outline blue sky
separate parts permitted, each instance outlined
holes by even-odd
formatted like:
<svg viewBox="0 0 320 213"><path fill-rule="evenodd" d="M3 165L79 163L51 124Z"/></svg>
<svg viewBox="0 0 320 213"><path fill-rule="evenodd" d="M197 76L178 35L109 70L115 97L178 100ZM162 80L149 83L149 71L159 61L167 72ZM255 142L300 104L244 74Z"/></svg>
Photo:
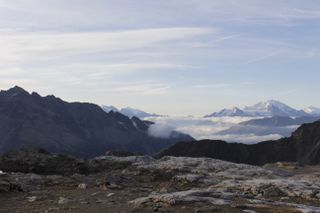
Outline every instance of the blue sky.
<svg viewBox="0 0 320 213"><path fill-rule="evenodd" d="M129 106L160 114L201 115L226 107L250 105L262 100L276 99L298 108L303 108L310 105L320 106L320 100L317 96L320 86L319 82L320 76L320 2L308 0L271 0L267 1L249 0L234 1L230 0L93 0L0 0L0 88L6 89L14 85L19 85L31 91L38 91L41 95L54 94L69 101L84 101L120 107Z"/></svg>

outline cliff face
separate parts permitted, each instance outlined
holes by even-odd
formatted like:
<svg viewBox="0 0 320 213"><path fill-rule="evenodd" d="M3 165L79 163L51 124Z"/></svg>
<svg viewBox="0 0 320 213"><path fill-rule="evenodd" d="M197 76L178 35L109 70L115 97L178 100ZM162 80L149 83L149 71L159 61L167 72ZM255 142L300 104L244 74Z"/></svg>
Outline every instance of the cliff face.
<svg viewBox="0 0 320 213"><path fill-rule="evenodd" d="M282 161L297 162L307 164L320 164L320 120L311 124L305 124L303 125L293 133L291 137L282 139L275 141L267 141L252 145L233 143L229 143L222 141L217 141L207 140L185 143L178 143L167 149L161 152L157 155L158 157L167 156L209 157L239 163L244 163L256 165L260 165Z"/></svg>
<svg viewBox="0 0 320 213"><path fill-rule="evenodd" d="M295 131L290 138L291 143L294 144L297 154L297 159L299 162L311 164L319 164L320 162L320 121L318 121L311 124L305 124Z"/></svg>
<svg viewBox="0 0 320 213"><path fill-rule="evenodd" d="M165 139L161 139L148 136L147 132L150 124L142 121L137 118L131 119L119 113L112 112L108 113L104 112L100 107L94 104L84 103L69 103L53 96L42 97L35 93L30 94L21 88L16 87L6 91L0 91L0 154L13 150L24 148L42 148L51 152L64 153L84 157L90 157L103 154L106 150L121 150L151 154L173 144L178 141L192 139L191 137L181 134L181 137Z"/></svg>

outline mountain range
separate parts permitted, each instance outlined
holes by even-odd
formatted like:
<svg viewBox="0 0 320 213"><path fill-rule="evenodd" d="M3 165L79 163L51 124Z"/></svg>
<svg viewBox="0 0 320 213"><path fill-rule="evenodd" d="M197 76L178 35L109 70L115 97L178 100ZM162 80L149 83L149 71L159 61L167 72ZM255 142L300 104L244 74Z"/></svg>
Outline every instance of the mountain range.
<svg viewBox="0 0 320 213"><path fill-rule="evenodd" d="M246 106L242 109L238 107L235 107L231 109L226 108L216 112L204 116L205 118L216 117L253 117L254 120L256 116L257 117L263 118L268 117L276 117L276 119L280 118L289 117L320 117L320 108L312 106L306 108L302 110L299 110L289 106L279 101L273 100L269 100L264 102L260 102L251 106ZM135 116L141 119L144 119L148 117L163 117L163 115L153 113L149 113L142 110L130 107L127 107L119 109L113 106L108 106L105 105L101 106L104 111L108 112L112 111L121 113L131 118Z"/></svg>
<svg viewBox="0 0 320 213"><path fill-rule="evenodd" d="M228 117L226 116L233 117L237 116L242 117L270 117L274 116L289 117L315 116L316 116L320 115L320 109L315 107L311 107L307 108L304 110L298 110L291 107L279 101L273 100L269 100L264 102L260 102L256 104L251 106L247 106L242 109L236 107L232 109L224 109L218 112L215 112L211 114L204 116L208 118L211 117Z"/></svg>
<svg viewBox="0 0 320 213"><path fill-rule="evenodd" d="M17 86L6 91L0 91L0 154L16 149L37 147L45 149L51 152L64 153L84 157L90 157L103 154L106 150L120 150L152 154L179 141L186 140L194 140L191 136L176 132L172 132L169 138L157 138L149 135L148 129L154 123L146 121L143 121L136 117L130 118L118 112L113 111L106 113L102 108L97 105L89 103L81 103L77 102L71 103L66 102L52 95L43 97L34 92L32 94Z"/></svg>
<svg viewBox="0 0 320 213"><path fill-rule="evenodd" d="M198 119L200 121L197 121L192 118L179 119L178 117L171 116L160 116L156 114L146 113L146 112L128 107L126 110L119 110L114 107L104 107L105 111L119 111L130 117L135 115L141 119L147 118L159 123L171 125L175 129L179 129L183 131L191 132L195 137L203 139L218 139L222 138L230 142L236 141L246 143L256 143L262 140L275 139L283 137L287 137L301 125L304 123L308 123L316 121L320 118L320 109L313 107L309 107L303 110L299 110L289 106L281 102L273 100L262 102L249 106L243 108L235 107L231 109L225 109L211 114ZM213 120L209 118L220 118Z"/></svg>
<svg viewBox="0 0 320 213"><path fill-rule="evenodd" d="M117 108L113 106L108 106L104 105L100 107L106 112L109 113L110 111L119 112L129 117L129 118L136 117L141 118L139 119L144 119L150 117L160 117L161 115L146 112L139 109L129 107L121 108L120 110Z"/></svg>
<svg viewBox="0 0 320 213"><path fill-rule="evenodd" d="M238 117L236 116L243 117L251 117L252 115L242 110L237 107L235 107L231 109L224 109L218 112L215 112L209 115L204 116L205 118L216 117Z"/></svg>

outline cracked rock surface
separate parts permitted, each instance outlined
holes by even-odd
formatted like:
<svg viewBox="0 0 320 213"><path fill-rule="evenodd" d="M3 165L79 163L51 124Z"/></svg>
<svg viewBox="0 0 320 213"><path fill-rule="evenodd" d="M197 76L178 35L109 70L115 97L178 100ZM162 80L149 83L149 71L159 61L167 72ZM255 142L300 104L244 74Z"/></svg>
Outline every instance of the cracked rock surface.
<svg viewBox="0 0 320 213"><path fill-rule="evenodd" d="M37 173L29 172L5 172L0 174L0 212L116 212L236 212L320 212L320 166L301 166L291 163L272 164L261 167L242 164L229 163L224 161L206 158L166 157L157 160L147 156L132 156L126 157L103 156L92 159L81 161L81 170L70 168L66 174L61 172L53 173L47 168ZM17 169L19 161L5 159ZM57 167L51 161L49 166ZM41 162L45 165L46 160L41 159Z"/></svg>

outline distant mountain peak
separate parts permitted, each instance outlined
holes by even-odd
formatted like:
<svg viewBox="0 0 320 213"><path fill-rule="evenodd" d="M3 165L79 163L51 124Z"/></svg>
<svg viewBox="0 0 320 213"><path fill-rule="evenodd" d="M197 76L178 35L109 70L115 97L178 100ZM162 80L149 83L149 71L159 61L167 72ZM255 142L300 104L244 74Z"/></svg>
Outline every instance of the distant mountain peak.
<svg viewBox="0 0 320 213"><path fill-rule="evenodd" d="M142 110L130 107L125 107L120 110L121 113L126 115L131 118L135 116L136 117L141 118L139 119L144 119L148 117L159 117L160 115L152 113L150 113L143 111Z"/></svg>
<svg viewBox="0 0 320 213"><path fill-rule="evenodd" d="M9 90L15 91L26 92L26 90L21 87L20 87L16 85L17 86L15 86L7 91L11 91Z"/></svg>
<svg viewBox="0 0 320 213"><path fill-rule="evenodd" d="M142 110L130 107L124 107L126 108L119 109L113 106L104 106L106 105L100 107L105 111L108 112L114 111L115 112L119 112L129 117L130 118L137 117L141 119L144 119L148 117L158 117L162 115L155 114L153 113L149 113Z"/></svg>
<svg viewBox="0 0 320 213"><path fill-rule="evenodd" d="M284 108L282 107L288 108L292 108L287 105L277 100L269 100L261 102L260 102L252 106L248 106L244 108L246 109L244 110L252 108L259 109L266 109L272 107L279 107Z"/></svg>
<svg viewBox="0 0 320 213"><path fill-rule="evenodd" d="M9 88L11 89L0 91L8 94L13 94L11 95L18 94L29 94L29 92L28 92L24 89L23 88L18 86L13 86L15 87Z"/></svg>
<svg viewBox="0 0 320 213"><path fill-rule="evenodd" d="M212 114L204 116L207 117L237 117L237 116L241 117L250 116L250 115L245 113L244 111L237 107L233 107L232 109L222 109L221 111L212 113Z"/></svg>
<svg viewBox="0 0 320 213"><path fill-rule="evenodd" d="M248 106L244 108L244 111L256 116L278 116L291 117L295 117L306 116L307 115L304 111L295 109L289 106L288 105L276 100L269 100L264 102L260 102L252 106Z"/></svg>
<svg viewBox="0 0 320 213"><path fill-rule="evenodd" d="M243 111L237 107L235 107L231 109L233 110L232 111L234 112Z"/></svg>
<svg viewBox="0 0 320 213"><path fill-rule="evenodd" d="M115 106L109 105L111 106L102 105L101 107L104 111L108 113L112 111L114 112L118 112L119 111Z"/></svg>
<svg viewBox="0 0 320 213"><path fill-rule="evenodd" d="M223 116L230 117L238 116L245 117L269 117L273 116L294 117L307 116L308 114L306 111L300 110L295 109L280 101L271 99L269 100L260 102L255 104L251 106L247 106L242 109L235 107L231 109L224 109L218 112L216 112L206 116L204 117L225 117ZM319 113L320 115L320 111L319 109Z"/></svg>

